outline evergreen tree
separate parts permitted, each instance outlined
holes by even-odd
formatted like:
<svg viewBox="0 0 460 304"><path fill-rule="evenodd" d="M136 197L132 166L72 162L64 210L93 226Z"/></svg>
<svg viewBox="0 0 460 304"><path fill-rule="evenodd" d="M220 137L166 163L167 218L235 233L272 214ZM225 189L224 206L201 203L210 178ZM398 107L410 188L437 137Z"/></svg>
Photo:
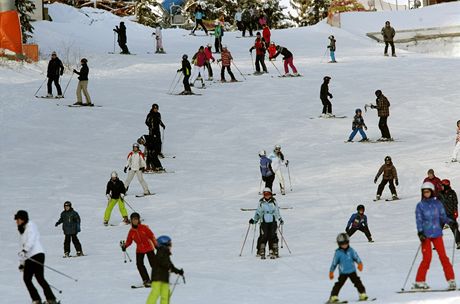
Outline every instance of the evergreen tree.
<svg viewBox="0 0 460 304"><path fill-rule="evenodd" d="M26 43L28 39L32 37L32 35L34 28L31 23L31 15L35 9L35 4L30 0L15 0L15 5L20 16L21 29L22 33L22 37L23 43Z"/></svg>
<svg viewBox="0 0 460 304"><path fill-rule="evenodd" d="M291 6L297 11L297 16L293 16L290 12L290 16L299 26L313 25L319 22L323 19L327 17L328 11L331 1L332 0L290 0Z"/></svg>
<svg viewBox="0 0 460 304"><path fill-rule="evenodd" d="M282 28L286 27L286 25L285 21L287 16L283 14L283 9L287 8L280 5L280 0L266 0L262 6L261 5L261 9L266 17L270 28Z"/></svg>
<svg viewBox="0 0 460 304"><path fill-rule="evenodd" d="M298 25L300 26L304 26L308 25L309 6L310 2L309 0L290 0L290 4L293 9L294 9L296 13L294 16L290 11L289 14L290 18Z"/></svg>
<svg viewBox="0 0 460 304"><path fill-rule="evenodd" d="M155 0L137 0L135 6L136 15L138 20L138 23L142 24L146 26L154 27L162 20L162 16L157 12L161 12L162 8L160 4Z"/></svg>

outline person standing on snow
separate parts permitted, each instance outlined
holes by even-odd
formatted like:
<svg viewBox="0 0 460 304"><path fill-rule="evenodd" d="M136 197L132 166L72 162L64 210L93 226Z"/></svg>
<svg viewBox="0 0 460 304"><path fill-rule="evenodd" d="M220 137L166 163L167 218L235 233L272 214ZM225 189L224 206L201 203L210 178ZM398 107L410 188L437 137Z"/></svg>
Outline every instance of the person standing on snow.
<svg viewBox="0 0 460 304"><path fill-rule="evenodd" d="M183 79L184 91L179 94L187 95L194 94L191 90L190 82L191 70L191 65L189 61L188 60L188 55L184 54L182 57L181 69L177 69L177 73L182 72L184 78Z"/></svg>
<svg viewBox="0 0 460 304"><path fill-rule="evenodd" d="M118 34L118 38L117 41L119 45L119 46L122 50L121 54L130 54L130 53L127 46L127 40L126 27L124 23L125 22L120 22L119 28L117 25L116 28L112 30Z"/></svg>
<svg viewBox="0 0 460 304"><path fill-rule="evenodd" d="M252 12L252 8L247 8L243 10L242 15L243 28L242 31L242 37L245 37L246 31L247 29L251 38L253 35L252 15L251 10Z"/></svg>
<svg viewBox="0 0 460 304"><path fill-rule="evenodd" d="M269 59L270 61L275 60L277 60L273 58L277 52L276 45L274 41L271 41L269 47L267 49L269 57Z"/></svg>
<svg viewBox="0 0 460 304"><path fill-rule="evenodd" d="M154 249L158 247L157 241L154 234L148 226L141 223L140 217L139 213L135 212L130 215L131 223L131 228L128 233L126 241L121 243L121 248L124 253L134 240L136 244L136 265L143 282L144 287L151 287L151 281L148 273L146 268L144 264L144 256L147 255L148 260L153 272L154 267L154 263L155 255Z"/></svg>
<svg viewBox="0 0 460 304"><path fill-rule="evenodd" d="M155 53L159 54L163 54L167 53L164 51L162 40L162 33L161 31L162 29L160 25L157 25L153 34L152 32L152 36L155 36L156 44L156 49Z"/></svg>
<svg viewBox="0 0 460 304"><path fill-rule="evenodd" d="M233 58L226 45L223 45L222 48L221 59L217 62L221 61L222 65L221 72L221 82L226 82L225 75L225 68L229 74L231 78L231 82L237 82L236 77L235 79L234 75L231 70L231 63L233 59Z"/></svg>
<svg viewBox="0 0 460 304"><path fill-rule="evenodd" d="M205 47L204 52L206 56L206 61L205 65L207 69L208 75L208 80L211 81L213 80L213 72L211 64L211 62L214 63L215 61L215 59L212 54L212 47L210 43L208 43L206 49Z"/></svg>
<svg viewBox="0 0 460 304"><path fill-rule="evenodd" d="M47 87L47 96L45 96L49 98L53 97L52 90L52 83L54 82L55 85L57 90L57 94L56 98L65 98L62 94L61 85L60 87L59 80L60 76L62 76L64 72L64 67L62 61L57 57L57 53L53 50L51 57L51 59L48 64L47 71L47 76L48 80Z"/></svg>
<svg viewBox="0 0 460 304"><path fill-rule="evenodd" d="M41 298L32 281L32 280L35 275L35 278L42 288L46 299L46 303L53 304L57 304L56 298L51 289L44 276L44 270L45 256L43 248L40 242L40 235L37 227L29 218L27 211L23 210L18 210L14 217L20 236L20 241L21 251L18 253L20 261L19 270L23 272L23 279L34 304L38 304L42 303Z"/></svg>
<svg viewBox="0 0 460 304"><path fill-rule="evenodd" d="M79 81L76 89L77 101L74 105L78 105L93 106L90 96L87 89L88 85L88 79L89 69L87 65L87 59L82 57L81 62L81 67L80 71L78 71L74 69L73 72L79 75L78 78ZM86 104L82 104L82 91L85 96L86 102Z"/></svg>
<svg viewBox="0 0 460 304"><path fill-rule="evenodd" d="M331 60L329 63L335 63L337 62L335 58L336 45L336 41L333 35L330 35L328 38L330 41L329 45L326 47L328 48L330 52L330 56Z"/></svg>
<svg viewBox="0 0 460 304"><path fill-rule="evenodd" d="M266 46L269 46L270 44L271 38L271 34L270 29L267 24L264 24L262 32L262 36Z"/></svg>
<svg viewBox="0 0 460 304"><path fill-rule="evenodd" d="M256 39L254 44L250 49L249 51L252 55L252 52L255 48L256 52L256 56L255 65L256 70L255 75L259 75L263 73L259 70L261 65L264 73L268 73L264 60L265 58L265 54L266 48L265 44L262 39L261 36L260 32L256 32Z"/></svg>
<svg viewBox="0 0 460 304"><path fill-rule="evenodd" d="M244 27L244 25L242 21L242 13L241 8L238 7L235 14L234 19L236 23L237 28L239 31L243 31Z"/></svg>
<svg viewBox="0 0 460 304"><path fill-rule="evenodd" d="M281 146L277 144L274 148L273 152L269 155L269 159L273 162L271 162L271 166L279 183L280 187L280 191L282 195L285 195L285 184L283 175L281 169L283 165L288 166L289 162L287 159L285 162L285 158L284 155L281 151Z"/></svg>
<svg viewBox="0 0 460 304"><path fill-rule="evenodd" d="M460 120L458 120L457 123L456 143L455 147L452 154L452 158L451 161L453 162L457 162L458 160L457 158L460 151Z"/></svg>
<svg viewBox="0 0 460 304"><path fill-rule="evenodd" d="M346 232L350 237L358 230L364 233L368 240L368 242L374 242L372 239L371 233L368 227L367 217L364 213L365 209L364 205L358 205L357 208L357 212L352 215L349 220L345 229Z"/></svg>
<svg viewBox="0 0 460 304"><path fill-rule="evenodd" d="M195 22L196 24L194 28L191 33L191 35L195 35L195 32L198 28L200 25L208 36L208 32L203 22L204 13L202 8L201 5L198 5L195 10L194 14L195 18Z"/></svg>
<svg viewBox="0 0 460 304"><path fill-rule="evenodd" d="M260 161L260 170L262 177L262 179L265 183L265 188L270 188L271 191L275 175L271 165L272 161L266 156L266 151L262 149L259 153Z"/></svg>
<svg viewBox="0 0 460 304"><path fill-rule="evenodd" d="M149 113L146 118L145 124L148 126L149 130L149 135L153 137L154 137L156 145L155 150L157 153L159 157L164 158L164 155L162 153L162 147L161 134L160 125L165 131L165 125L162 121L160 112L159 111L159 107L157 103L153 104L151 109Z"/></svg>
<svg viewBox="0 0 460 304"><path fill-rule="evenodd" d="M422 196L421 201L417 204L415 212L416 216L416 224L419 238L421 242L421 247L423 258L418 269L416 277L416 281L413 286L414 289L430 289L426 282L426 275L430 265L432 256L432 245L433 245L440 259L448 285L448 290L455 290L456 286L455 277L452 265L449 260L446 254L442 234L444 224L449 224L450 221L441 202L434 196L435 188L433 184L429 182L424 182L421 187L421 192Z"/></svg>
<svg viewBox="0 0 460 304"><path fill-rule="evenodd" d="M202 46L201 45L197 53L192 57L192 61L194 64L193 73L190 79L190 86L194 86L194 82L197 80L198 76L201 76L202 87L204 88L205 86L204 81L203 81L205 77L205 67L207 59L204 51L204 47Z"/></svg>
<svg viewBox="0 0 460 304"><path fill-rule="evenodd" d="M355 111L355 115L352 124L352 132L348 138L348 142L352 142L356 134L359 132L362 138L360 141L361 142L369 141L363 129L367 130L367 127L362 116L362 110L360 109L356 109Z"/></svg>
<svg viewBox="0 0 460 304"><path fill-rule="evenodd" d="M104 215L104 226L108 226L109 221L111 216L111 213L115 205L118 204L120 212L123 218L123 222L126 224L129 224L128 214L123 199L126 193L125 187L122 181L119 180L117 172L113 171L111 174L111 178L108 182L106 188L106 194L108 201L106 209Z"/></svg>
<svg viewBox="0 0 460 304"><path fill-rule="evenodd" d="M133 143L133 150L128 154L127 158L127 162L124 168L124 173L129 173L125 182L126 192L128 190L130 183L136 174L138 180L142 187L145 195L149 195L151 194L145 181L143 177L143 172L145 171L146 165L144 154L140 151L138 143Z"/></svg>
<svg viewBox="0 0 460 304"><path fill-rule="evenodd" d="M322 102L323 106L322 114L321 117L326 118L330 118L335 116L332 113L332 105L329 99L327 98L333 98L332 94L330 93L329 92L329 87L328 87L331 77L327 76L326 75L323 79L323 84L321 85L320 92L320 98Z"/></svg>
<svg viewBox="0 0 460 304"><path fill-rule="evenodd" d="M79 214L73 209L70 201L66 201L64 204L64 211L62 211L59 220L55 223L55 227L63 223L63 231L65 236L64 245L64 257L70 257L70 241L74 244L77 256L83 256L82 247L77 235L81 231L80 224L81 222Z"/></svg>
<svg viewBox="0 0 460 304"><path fill-rule="evenodd" d="M381 138L377 140L379 141L390 141L394 140L391 137L387 122L388 118L390 115L389 111L390 103L386 97L383 94L381 90L377 90L375 91L376 99L376 105L371 105L372 110L373 109L377 109L377 111L379 119L379 125L378 125L381 132Z"/></svg>
<svg viewBox="0 0 460 304"><path fill-rule="evenodd" d="M146 156L146 171L155 172L164 172L165 170L162 165L158 157L158 151L157 153L158 146L162 144L158 142L158 138L154 135L142 135L137 141L138 145L142 145L145 147L144 152Z"/></svg>
<svg viewBox="0 0 460 304"><path fill-rule="evenodd" d="M449 179L443 179L442 184L443 190L439 193L439 197L444 207L446 214L450 221L450 223L447 223L452 231L454 235L455 240L457 249L460 249L460 232L458 228L457 217L458 219L458 199L455 191L451 188Z"/></svg>
<svg viewBox="0 0 460 304"><path fill-rule="evenodd" d="M291 74L289 74L289 67L287 66L290 66L293 72L292 76L299 76L299 75L296 68L293 63L293 54L286 48L279 45L276 46L277 53L271 58L275 59L279 54L283 55L284 67L285 75L284 73L283 77L291 76Z"/></svg>
<svg viewBox="0 0 460 304"><path fill-rule="evenodd" d="M393 27L390 26L390 22L386 20L385 25L381 30L381 33L383 37L385 44L384 55L387 56L388 56L388 46L391 45L392 55L394 57L396 57L395 50L395 48L393 40L395 35L395 31Z"/></svg>
<svg viewBox="0 0 460 304"><path fill-rule="evenodd" d="M223 27L222 26L219 21L215 21L214 35L215 39L215 51L216 53L220 53L222 46Z"/></svg>
<svg viewBox="0 0 460 304"><path fill-rule="evenodd" d="M427 177L423 180L424 184L425 182L429 182L433 184L435 187L434 195L438 197L438 193L443 190L441 179L436 176L434 171L433 169L429 169L427 172Z"/></svg>
<svg viewBox="0 0 460 304"><path fill-rule="evenodd" d="M395 186L395 183L397 187L399 184L398 180L397 171L395 167L392 162L391 156L386 156L384 160L385 162L380 168L377 174L374 179L374 184L378 183L377 182L379 177L383 174L382 180L378 187L375 201L380 200L384 188L387 183L389 183L389 187L392 194L392 199L397 200L398 198Z"/></svg>

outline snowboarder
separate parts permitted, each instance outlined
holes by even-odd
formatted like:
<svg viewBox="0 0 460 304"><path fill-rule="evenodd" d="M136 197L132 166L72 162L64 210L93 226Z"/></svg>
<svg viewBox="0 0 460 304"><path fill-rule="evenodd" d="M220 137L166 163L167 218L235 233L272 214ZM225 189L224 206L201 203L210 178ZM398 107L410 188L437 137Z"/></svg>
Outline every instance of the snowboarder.
<svg viewBox="0 0 460 304"><path fill-rule="evenodd" d="M130 183L136 174L138 180L141 185L143 189L144 195L149 195L151 194L145 181L143 177L143 173L145 170L146 164L144 154L140 151L138 143L134 143L132 151L128 154L127 158L127 162L124 168L124 173L127 173L129 171L127 178L124 184L127 192L130 184Z"/></svg>
<svg viewBox="0 0 460 304"><path fill-rule="evenodd" d="M237 28L239 31L243 31L244 27L244 25L242 21L242 12L241 8L237 8L234 18L234 19L236 23Z"/></svg>
<svg viewBox="0 0 460 304"><path fill-rule="evenodd" d="M446 254L442 236L442 232L444 223L450 224L450 221L442 204L435 196L435 186L429 182L424 182L421 187L421 200L416 207L416 221L418 236L421 242L421 247L423 258L418 269L416 277L416 281L413 286L414 289L430 289L426 282L426 275L430 265L432 256L432 249L431 244L433 244L441 262L448 285L448 290L455 290L456 286L455 277L452 265L449 260Z"/></svg>
<svg viewBox="0 0 460 304"><path fill-rule="evenodd" d="M206 60L206 55L204 52L204 47L202 46L201 45L197 53L192 57L192 61L194 64L193 73L190 80L190 86L194 86L194 82L197 80L198 76L201 76L201 81L203 89L205 87L203 79L205 78L205 67L207 59Z"/></svg>
<svg viewBox="0 0 460 304"><path fill-rule="evenodd" d="M283 174L281 169L283 165L288 166L289 162L287 159L286 161L284 155L281 151L281 146L279 145L275 145L273 152L269 155L269 159L272 161L271 165L276 177L278 180L280 187L280 191L282 195L285 195L285 184Z"/></svg>
<svg viewBox="0 0 460 304"><path fill-rule="evenodd" d="M231 82L237 82L237 81L234 75L231 70L231 63L233 59L232 55L231 54L226 45L223 45L222 48L221 59L217 61L222 63L221 74L221 80L222 82L226 82L225 75L225 69L227 69L227 71L231 78Z"/></svg>
<svg viewBox="0 0 460 304"><path fill-rule="evenodd" d="M152 288L150 293L147 299L146 304L156 304L159 297L162 304L168 304L170 298L169 281L170 271L182 276L184 275L184 270L176 268L172 262L171 263L170 257L172 254L171 249L172 245L172 241L170 237L165 235L163 235L157 238L158 246L157 253L154 260L154 264L152 268Z"/></svg>
<svg viewBox="0 0 460 304"><path fill-rule="evenodd" d="M201 5L198 5L195 10L194 14L195 18L195 22L196 24L194 28L191 33L191 35L195 35L195 32L198 28L200 25L208 36L208 32L207 29L204 24L202 18L204 17L204 13L202 8Z"/></svg>
<svg viewBox="0 0 460 304"><path fill-rule="evenodd" d="M80 76L78 76L79 81L76 89L77 101L74 105L78 105L93 106L90 96L87 89L88 85L88 79L89 69L87 65L87 59L82 57L81 62L81 68L79 72L75 69L72 71ZM85 96L86 102L86 104L82 104L82 91Z"/></svg>
<svg viewBox="0 0 460 304"><path fill-rule="evenodd" d="M53 50L51 57L51 59L48 64L47 71L47 76L48 80L47 85L47 96L48 98L53 97L52 90L52 83L54 82L55 85L57 90L57 94L56 98L65 98L62 94L61 85L60 87L59 80L60 76L62 76L64 71L64 67L62 61L57 57L57 53Z"/></svg>
<svg viewBox="0 0 460 304"><path fill-rule="evenodd" d="M352 215L349 220L345 229L345 230L350 237L358 230L364 233L368 240L368 242L374 242L371 235L370 231L368 227L367 217L364 213L365 209L364 205L361 204L357 206L357 212L353 214Z"/></svg>
<svg viewBox="0 0 460 304"><path fill-rule="evenodd" d="M161 143L156 135L142 135L137 141L138 145L142 145L145 147L144 151L144 155L146 155L146 172L163 172L166 170L162 166L160 161L158 157L158 153L157 150Z"/></svg>
<svg viewBox="0 0 460 304"><path fill-rule="evenodd" d="M275 58L280 54L284 55L283 56L284 66L285 75L284 73L283 77L291 76L289 73L289 69L288 66L290 66L293 72L292 76L298 76L300 76L299 75L296 68L293 63L293 54L286 48L279 45L277 45L276 48L277 52L273 57L273 59L277 59Z"/></svg>
<svg viewBox="0 0 460 304"><path fill-rule="evenodd" d="M204 50L206 57L206 61L205 65L207 69L208 75L208 80L211 81L213 80L213 72L211 64L211 62L214 63L215 61L215 59L212 54L212 46L209 42Z"/></svg>
<svg viewBox="0 0 460 304"><path fill-rule="evenodd" d="M177 70L177 73L182 72L184 78L183 79L184 91L180 94L188 95L193 94L191 90L190 84L191 66L190 62L188 60L188 55L184 54L182 57L182 68Z"/></svg>
<svg viewBox="0 0 460 304"><path fill-rule="evenodd" d="M330 118L335 116L332 113L332 105L329 99L327 98L333 98L332 94L329 91L329 87L328 87L331 77L326 75L323 79L323 84L321 85L320 92L320 98L322 102L323 106L322 114L321 117L326 118Z"/></svg>
<svg viewBox="0 0 460 304"><path fill-rule="evenodd" d="M438 197L438 193L443 190L441 179L436 176L434 171L433 169L429 169L427 172L427 177L422 181L424 182L428 182L432 183L435 187L434 195Z"/></svg>
<svg viewBox="0 0 460 304"><path fill-rule="evenodd" d="M122 216L124 224L129 224L128 214L123 200L126 193L126 189L122 181L119 180L117 172L113 171L111 174L111 177L107 184L106 189L106 194L108 201L106 209L104 215L104 225L107 227L111 216L111 213L115 205L118 204L119 209Z"/></svg>
<svg viewBox="0 0 460 304"><path fill-rule="evenodd" d="M263 73L259 70L261 65L264 73L268 73L264 60L265 58L265 54L266 48L265 44L261 38L261 36L260 32L256 32L256 39L254 45L250 48L249 53L250 51L251 55L254 48L256 51L256 55L255 66L256 70L255 75L259 75Z"/></svg>
<svg viewBox="0 0 460 304"><path fill-rule="evenodd" d="M267 24L264 24L262 32L263 41L264 41L266 46L268 46L270 45L271 37L271 33L270 29Z"/></svg>
<svg viewBox="0 0 460 304"><path fill-rule="evenodd" d="M119 46L122 50L121 54L130 54L130 53L127 46L127 40L126 27L124 23L125 22L120 22L120 26L116 26L116 28L112 30L118 34L118 38L117 41L119 45Z"/></svg>
<svg viewBox="0 0 460 304"><path fill-rule="evenodd" d="M278 228L277 220L281 225L285 224L280 214L279 209L273 196L270 188L266 187L263 191L263 197L259 201L259 205L255 213L254 217L249 220L249 224L256 224L260 219L261 223L260 225L261 233L258 242L258 255L263 259L265 259L265 250L267 241L269 245L269 254L272 259L279 257L278 247L277 226Z"/></svg>
<svg viewBox="0 0 460 304"><path fill-rule="evenodd" d="M149 113L146 118L145 124L148 126L149 130L149 135L153 137L156 144L155 149L159 157L164 158L164 156L161 151L162 151L162 147L161 134L160 125L165 131L165 124L162 122L161 115L159 112L159 105L155 103L154 103Z"/></svg>
<svg viewBox="0 0 460 304"><path fill-rule="evenodd" d="M64 204L64 211L62 211L59 220L55 223L55 227L63 223L63 231L65 236L64 245L64 257L70 257L70 241L74 244L77 256L83 256L82 247L77 235L81 231L80 226L81 221L78 213L73 209L70 201L66 201Z"/></svg>
<svg viewBox="0 0 460 304"><path fill-rule="evenodd" d="M271 41L269 46L267 50L268 50L269 58L270 61L275 60L277 59L273 58L275 55L277 51L275 42L273 41Z"/></svg>
<svg viewBox="0 0 460 304"><path fill-rule="evenodd" d="M128 233L126 241L121 243L121 248L124 253L134 240L136 244L136 265L143 282L144 287L151 287L151 281L148 273L146 268L144 264L144 256L147 255L148 260L153 272L155 255L154 249L158 247L157 241L154 234L148 226L141 223L140 215L136 211L130 215L131 224L131 228Z"/></svg>
<svg viewBox="0 0 460 304"><path fill-rule="evenodd" d="M399 199L396 192L395 183L398 187L399 183L396 169L392 162L391 156L386 156L384 160L385 162L380 168L377 174L374 179L374 184L376 184L380 176L383 172L382 180L378 187L375 201L380 200L384 188L387 183L389 183L389 187L392 194L392 199L395 200Z"/></svg>
<svg viewBox="0 0 460 304"><path fill-rule="evenodd" d="M330 41L329 45L327 46L328 50L329 48L331 61L328 62L331 63L335 63L337 62L335 58L336 45L336 41L333 35L330 35L328 38Z"/></svg>
<svg viewBox="0 0 460 304"><path fill-rule="evenodd" d="M352 142L356 134L359 132L362 138L360 141L361 142L369 141L363 129L367 130L367 127L362 116L362 110L360 109L356 109L355 111L355 115L352 124L352 132L348 138L348 142Z"/></svg>
<svg viewBox="0 0 460 304"><path fill-rule="evenodd" d="M452 154L452 158L451 161L453 162L457 162L458 160L458 155L460 151L460 120L458 120L457 123L456 144Z"/></svg>
<svg viewBox="0 0 460 304"><path fill-rule="evenodd" d="M390 141L394 140L391 137L387 122L388 118L390 114L389 111L390 103L387 98L383 94L381 90L377 90L375 91L376 99L376 105L371 105L372 110L373 109L377 109L377 111L379 119L379 125L378 125L381 132L381 138L377 140L379 141Z"/></svg>
<svg viewBox="0 0 460 304"><path fill-rule="evenodd" d="M159 54L163 54L167 53L164 51L162 40L162 33L161 31L162 29L160 25L157 25L153 34L152 32L152 36L155 36L156 44L156 49L155 53Z"/></svg>
<svg viewBox="0 0 460 304"><path fill-rule="evenodd" d="M222 26L219 21L215 21L214 35L215 39L215 53L220 53L222 46L223 27Z"/></svg>
<svg viewBox="0 0 460 304"><path fill-rule="evenodd" d="M393 40L395 35L395 31L393 27L390 26L390 22L386 20L385 25L381 30L381 33L383 37L385 44L384 55L387 56L388 56L388 46L391 45L392 56L395 57L396 57L395 50L395 48Z"/></svg>
<svg viewBox="0 0 460 304"><path fill-rule="evenodd" d="M458 201L456 193L451 187L449 179L443 179L442 184L443 190L439 194L439 198L443 205L446 212L447 217L450 219L450 223L448 223L449 227L453 232L456 244L456 248L460 250L460 232L458 228L457 217L458 219Z"/></svg>
<svg viewBox="0 0 460 304"><path fill-rule="evenodd" d="M245 37L246 31L247 29L251 38L253 35L252 12L252 8L247 8L243 10L242 15L243 28L242 29L242 37Z"/></svg>
<svg viewBox="0 0 460 304"><path fill-rule="evenodd" d="M265 186L266 188L270 188L271 191L275 175L271 165L272 161L266 156L266 151L262 149L259 153L260 161L260 171L262 176L262 180L265 182Z"/></svg>
<svg viewBox="0 0 460 304"><path fill-rule="evenodd" d="M359 300L364 301L368 299L365 288L360 278L357 274L355 264L356 263L359 271L363 271L363 263L355 250L349 246L349 237L347 233L340 233L337 237L337 243L339 247L335 251L334 257L330 268L329 275L330 280L334 280L334 272L337 266L339 266L339 277L332 290L328 303L335 303L339 302L338 294L348 278L353 282L359 293Z"/></svg>
<svg viewBox="0 0 460 304"><path fill-rule="evenodd" d="M32 281L33 276L42 287L47 303L52 304L57 304L56 298L51 289L44 276L44 268L45 256L43 248L40 242L40 235L37 227L29 218L27 211L23 210L18 210L14 217L20 236L20 243L21 251L18 253L20 261L19 270L23 272L23 279L34 304L41 304L41 298Z"/></svg>

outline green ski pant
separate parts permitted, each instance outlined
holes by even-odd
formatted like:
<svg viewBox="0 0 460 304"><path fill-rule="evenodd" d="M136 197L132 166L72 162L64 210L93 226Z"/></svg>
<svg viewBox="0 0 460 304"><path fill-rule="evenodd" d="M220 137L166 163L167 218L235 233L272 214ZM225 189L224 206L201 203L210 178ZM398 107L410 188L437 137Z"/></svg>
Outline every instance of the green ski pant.
<svg viewBox="0 0 460 304"><path fill-rule="evenodd" d="M125 207L124 201L121 198L117 199L113 199L112 197L108 203L105 212L104 217L104 221L107 221L107 223L110 219L111 214L114 207L117 203L121 214L123 217L127 217L128 215L127 211Z"/></svg>
<svg viewBox="0 0 460 304"><path fill-rule="evenodd" d="M170 291L169 288L169 283L158 281L154 281L152 284L151 291L147 300L146 304L157 304L157 299L161 297L160 304L169 304Z"/></svg>

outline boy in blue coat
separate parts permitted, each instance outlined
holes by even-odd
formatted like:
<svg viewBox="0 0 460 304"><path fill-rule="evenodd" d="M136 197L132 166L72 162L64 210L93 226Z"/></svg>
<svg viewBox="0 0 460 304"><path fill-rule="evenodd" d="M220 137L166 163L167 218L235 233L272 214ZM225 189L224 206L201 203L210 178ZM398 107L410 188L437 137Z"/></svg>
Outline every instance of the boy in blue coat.
<svg viewBox="0 0 460 304"><path fill-rule="evenodd" d="M348 142L352 142L356 134L359 132L362 138L360 141L361 142L369 141L363 129L367 130L367 127L362 116L362 110L360 109L356 109L355 111L355 115L352 124L352 132L348 138Z"/></svg>
<svg viewBox="0 0 460 304"><path fill-rule="evenodd" d="M71 239L75 247L76 252L78 257L83 255L82 248L81 244L77 236L77 233L80 232L80 218L78 213L73 209L70 201L66 201L64 204L64 210L61 214L59 219L55 225L56 228L59 224L63 224L63 231L65 235L64 246L64 257L70 257L70 244Z"/></svg>
<svg viewBox="0 0 460 304"><path fill-rule="evenodd" d="M368 229L367 217L364 213L365 209L364 205L358 205L357 208L357 213L354 213L350 218L345 229L345 230L350 237L358 230L362 232L367 236L368 242L373 242L369 228Z"/></svg>
<svg viewBox="0 0 460 304"><path fill-rule="evenodd" d="M349 246L349 237L347 233L340 233L337 237L337 242L339 247L336 251L330 268L329 277L333 281L335 268L339 265L339 277L332 290L328 303L335 303L339 302L338 295L342 287L349 277L359 292L359 300L364 301L368 299L365 289L361 281L356 272L355 261L358 265L358 270L362 272L363 265L361 260L355 250Z"/></svg>

